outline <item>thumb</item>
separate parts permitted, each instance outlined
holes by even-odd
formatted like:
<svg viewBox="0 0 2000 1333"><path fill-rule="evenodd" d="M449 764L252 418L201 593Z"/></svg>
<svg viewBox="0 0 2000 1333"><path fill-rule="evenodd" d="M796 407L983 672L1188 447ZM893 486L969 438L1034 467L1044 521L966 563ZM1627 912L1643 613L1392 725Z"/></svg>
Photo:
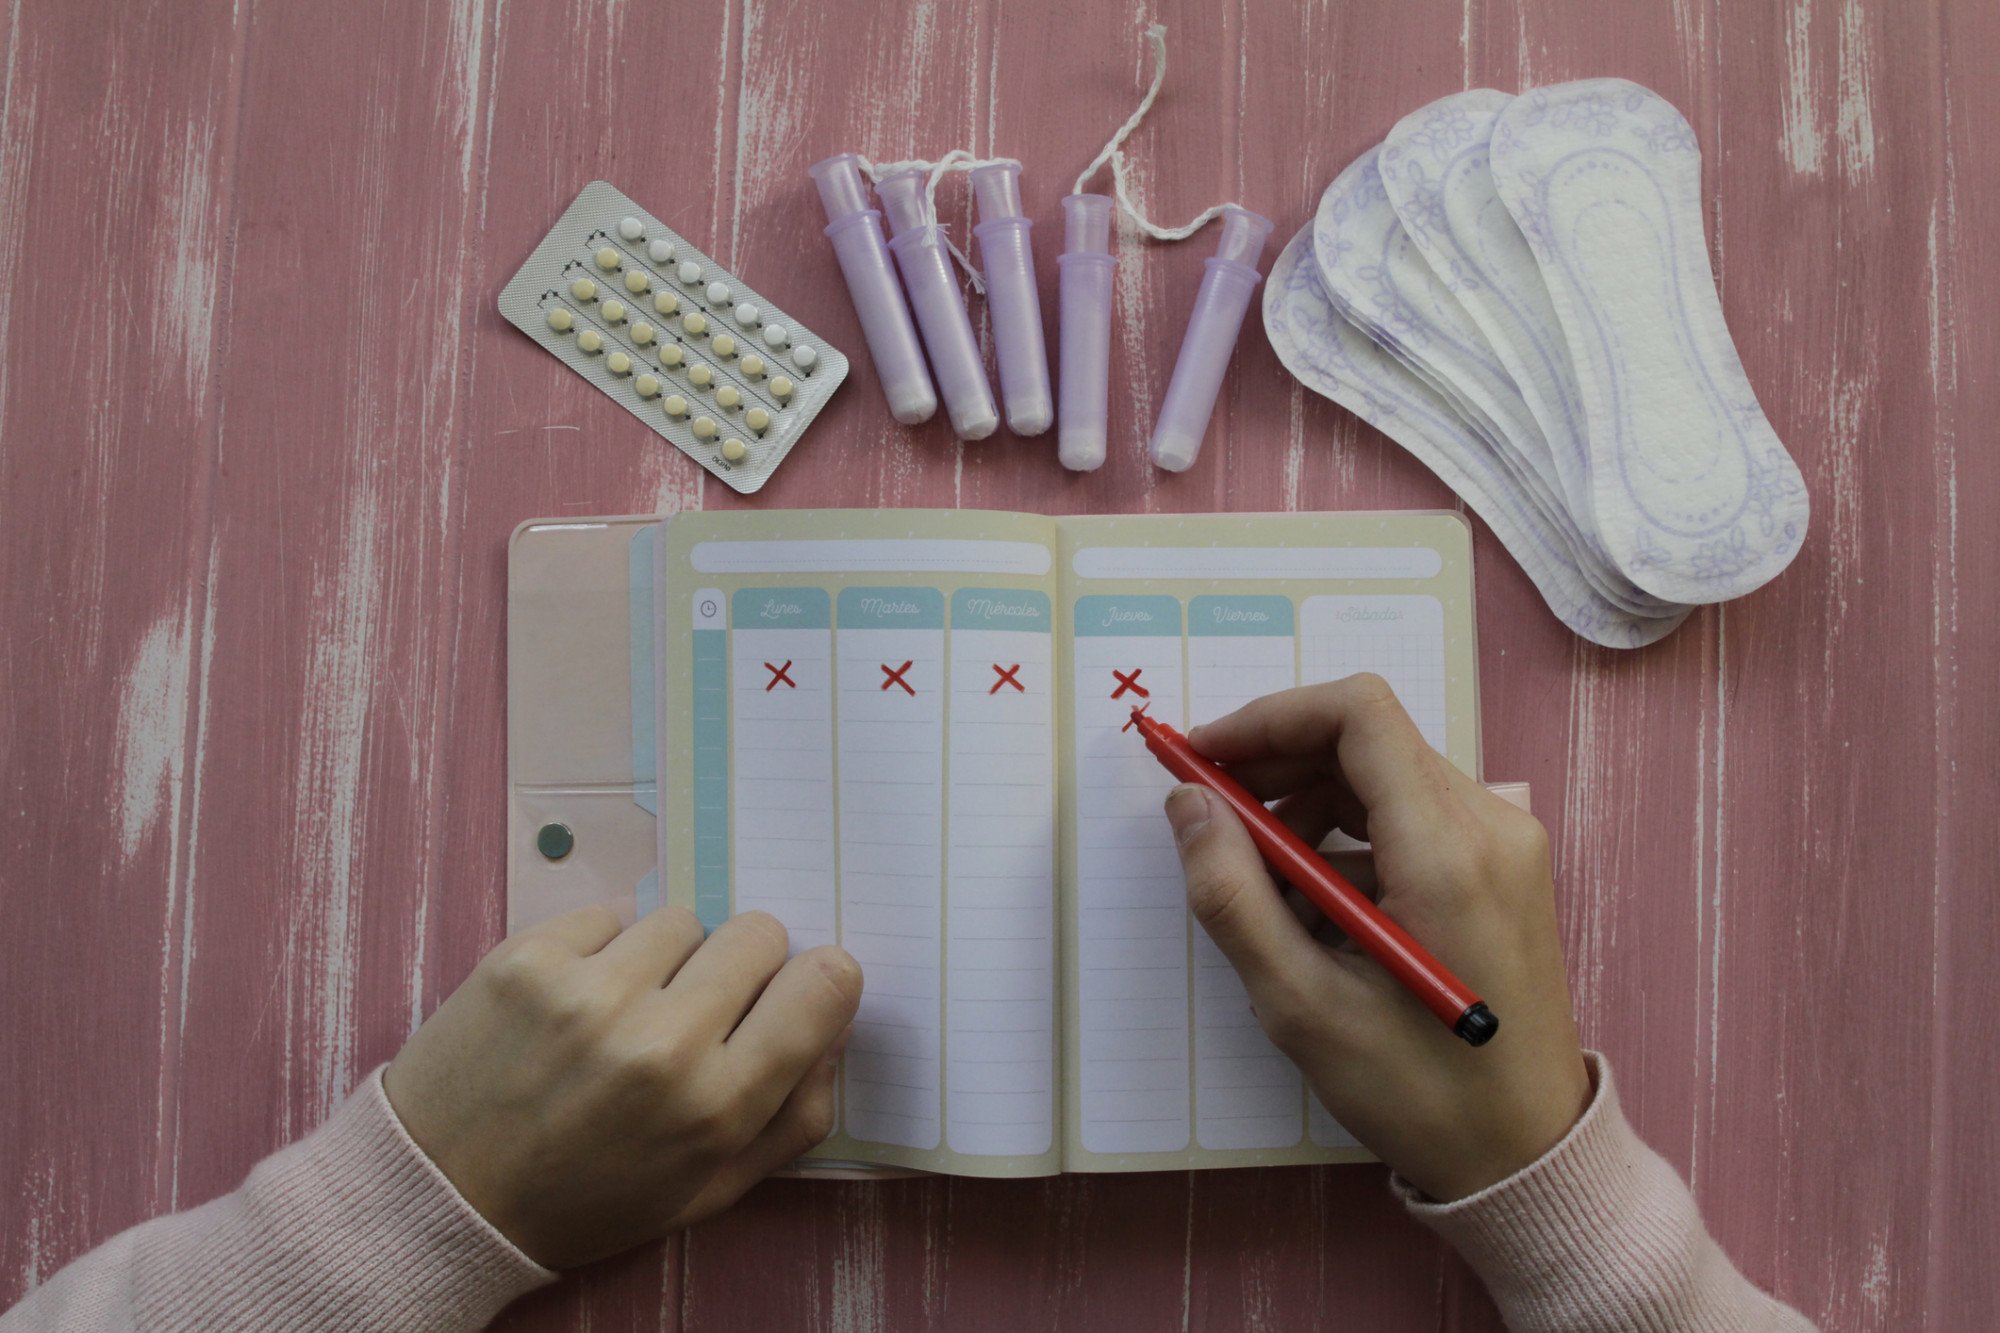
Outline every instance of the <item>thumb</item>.
<svg viewBox="0 0 2000 1333"><path fill-rule="evenodd" d="M1171 791L1165 805L1183 867L1190 910L1239 975L1265 1025L1281 1028L1323 1006L1328 992L1350 980L1314 940L1283 898L1242 823L1229 807L1198 784L1184 784Z"/></svg>

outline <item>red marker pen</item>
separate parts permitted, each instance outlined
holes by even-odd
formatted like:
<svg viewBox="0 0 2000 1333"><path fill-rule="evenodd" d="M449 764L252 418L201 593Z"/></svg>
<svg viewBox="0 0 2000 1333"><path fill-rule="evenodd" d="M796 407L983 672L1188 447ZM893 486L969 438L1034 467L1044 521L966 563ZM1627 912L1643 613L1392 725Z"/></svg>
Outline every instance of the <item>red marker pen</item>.
<svg viewBox="0 0 2000 1333"><path fill-rule="evenodd" d="M1499 1020L1477 996L1219 766L1195 752L1180 732L1134 708L1132 717L1149 750L1179 781L1198 784L1219 795L1235 811L1273 873L1303 894L1331 922L1388 971L1457 1035L1473 1046L1484 1045L1499 1029Z"/></svg>

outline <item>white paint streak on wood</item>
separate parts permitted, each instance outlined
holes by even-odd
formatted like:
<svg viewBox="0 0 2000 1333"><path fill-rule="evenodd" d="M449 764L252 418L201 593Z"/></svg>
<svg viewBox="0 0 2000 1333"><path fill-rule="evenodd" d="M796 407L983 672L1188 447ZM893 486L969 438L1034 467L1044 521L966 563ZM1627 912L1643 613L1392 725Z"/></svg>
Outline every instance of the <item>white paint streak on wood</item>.
<svg viewBox="0 0 2000 1333"><path fill-rule="evenodd" d="M11 313L19 262L20 239L26 232L27 183L34 163L33 140L35 104L31 97L25 105L20 126L16 128L15 83L21 48L20 25L21 0L13 0L10 11L4 80L0 80L0 280L0 335L0 420L4 420L8 396L9 368L15 360L10 343ZM0 475L5 475L4 463L7 455L7 433L0 430Z"/></svg>
<svg viewBox="0 0 2000 1333"><path fill-rule="evenodd" d="M222 252L211 191L217 181L214 158L216 127L205 115L185 125L178 153L170 153L164 169L169 181L164 201L167 219L165 280L158 298L151 303L152 336L151 353L157 362L180 365L183 394L192 402L201 398L209 380L211 347L218 287L218 260Z"/></svg>
<svg viewBox="0 0 2000 1333"><path fill-rule="evenodd" d="M324 1120L344 1094L354 1034L356 872L367 837L361 798L368 719L379 668L375 642L385 611L381 546L386 538L374 481L365 466L352 473L353 495L337 541L338 565L314 578L303 713L300 718L292 820L297 901L295 909L321 922L299 970L306 980L315 1045L317 1117ZM300 1025L287 1022L288 1038Z"/></svg>
<svg viewBox="0 0 2000 1333"><path fill-rule="evenodd" d="M1617 840L1604 833L1616 809L1600 806L1600 794L1618 791L1623 744L1616 738L1617 710L1602 698L1606 673L1594 668L1594 650L1580 641L1573 650L1575 667L1570 674L1569 723L1571 769L1564 790L1562 830L1555 861L1568 892L1558 897L1577 1012L1585 1017L1599 1012L1603 968L1602 925L1606 901L1615 903L1619 884L1615 859Z"/></svg>
<svg viewBox="0 0 2000 1333"><path fill-rule="evenodd" d="M1786 97L1781 107L1781 145L1787 162L1797 174L1813 175L1821 171L1826 149L1826 131L1821 123L1815 71L1810 39L1813 0L1796 0L1785 39L1787 75Z"/></svg>
<svg viewBox="0 0 2000 1333"><path fill-rule="evenodd" d="M147 835L166 813L171 836L178 840L178 814L184 771L188 694L187 607L177 606L161 615L142 637L122 683L119 700L117 736L118 759L116 808L119 822L121 853L128 865L140 853Z"/></svg>
<svg viewBox="0 0 2000 1333"><path fill-rule="evenodd" d="M1867 22L1860 0L1845 0L1839 37L1836 129L1843 173L1851 180L1872 172L1875 154L1872 103L1874 57Z"/></svg>
<svg viewBox="0 0 2000 1333"><path fill-rule="evenodd" d="M832 1266L832 1302L830 1326L834 1333L873 1333L887 1328L888 1313L883 1297L886 1287L885 1243L887 1224L881 1200L882 1187L873 1183L844 1188L838 1210L841 1221L838 1246Z"/></svg>
<svg viewBox="0 0 2000 1333"><path fill-rule="evenodd" d="M212 540L202 590L203 624L195 660L198 679L194 702L194 741L186 763L193 779L188 801L187 843L180 899L179 946L176 1010L172 1027L175 1056L171 1062L163 1057L160 1084L163 1102L169 1071L177 1068L186 1040L189 990L196 952L195 916L198 878L203 787L210 716L210 676L215 657L216 600L211 593L217 582L219 542ZM168 1209L180 1208L181 1119L176 1106L171 1117L163 1104L159 1123L171 1127L170 1173L166 1203Z"/></svg>

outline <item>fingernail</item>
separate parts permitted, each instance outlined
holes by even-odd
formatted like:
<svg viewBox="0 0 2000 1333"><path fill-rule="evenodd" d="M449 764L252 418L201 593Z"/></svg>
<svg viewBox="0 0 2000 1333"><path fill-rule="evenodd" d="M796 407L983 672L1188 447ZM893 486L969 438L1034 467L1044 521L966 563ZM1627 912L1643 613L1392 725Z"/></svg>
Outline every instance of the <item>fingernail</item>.
<svg viewBox="0 0 2000 1333"><path fill-rule="evenodd" d="M1170 792L1166 800L1165 811L1178 843L1183 845L1204 827L1210 816L1208 793L1200 786L1192 783L1179 785Z"/></svg>

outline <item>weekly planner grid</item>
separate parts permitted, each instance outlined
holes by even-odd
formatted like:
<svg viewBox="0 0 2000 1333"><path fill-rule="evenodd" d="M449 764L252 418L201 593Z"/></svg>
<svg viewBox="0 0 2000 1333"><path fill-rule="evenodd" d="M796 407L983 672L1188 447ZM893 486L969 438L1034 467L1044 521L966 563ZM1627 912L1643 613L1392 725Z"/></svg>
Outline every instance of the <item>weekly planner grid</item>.
<svg viewBox="0 0 2000 1333"><path fill-rule="evenodd" d="M837 941L861 962L867 984L841 1074L837 1130L817 1158L985 1175L1338 1161L1363 1155L1261 1032L1239 979L1191 918L1162 801L1173 783L1129 726L1134 706L1185 729L1271 692L1369 669L1385 676L1433 746L1477 777L1478 739L1469 532L1457 514L1436 513L1082 518L902 510L685 514L666 522L654 542L659 898L688 905L711 927L735 912L762 908L786 923L795 949Z"/></svg>

